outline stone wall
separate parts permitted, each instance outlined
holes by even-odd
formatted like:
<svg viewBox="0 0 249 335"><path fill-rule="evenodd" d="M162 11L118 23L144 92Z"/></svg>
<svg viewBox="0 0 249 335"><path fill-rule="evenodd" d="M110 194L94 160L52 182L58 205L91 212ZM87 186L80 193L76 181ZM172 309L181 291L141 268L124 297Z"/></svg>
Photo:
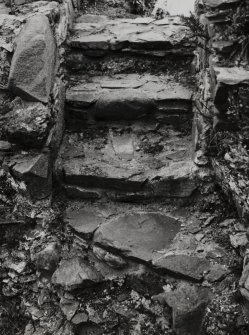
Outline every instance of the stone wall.
<svg viewBox="0 0 249 335"><path fill-rule="evenodd" d="M249 43L249 1L236 0L222 1L205 0L197 2L197 11L200 21L204 27L203 32L207 34L206 38L199 38L197 57L197 64L199 87L196 97L194 131L194 140L196 152L194 161L199 165L212 165L218 182L224 191L236 205L240 217L248 224L249 204L249 194L248 190L249 182L248 168L249 164L249 138L248 134L249 124ZM245 307L247 316L249 312L249 266L248 249L241 252L244 257L244 268L240 283L240 291L246 302Z"/></svg>
<svg viewBox="0 0 249 335"><path fill-rule="evenodd" d="M0 141L1 173L18 195L22 196L32 202L49 198L52 193L52 167L62 138L64 127L64 107L65 91L63 75L63 58L66 38L79 4L75 1L70 0L54 1L38 1L32 2L24 0L15 0L11 2L1 3L0 24L0 120L1 124Z"/></svg>
<svg viewBox="0 0 249 335"><path fill-rule="evenodd" d="M242 218L248 219L249 205L248 188L249 184L248 171L248 165L249 159L248 150L249 102L248 98L249 84L248 49L248 1L233 0L223 1L204 0L197 3L197 10L200 20L204 27L204 37L199 38L197 55L198 61L197 67L198 71L199 88L196 99L194 130L194 139L196 151L195 162L199 165L205 165L210 162L215 170L217 178L223 189L235 202L239 213Z"/></svg>

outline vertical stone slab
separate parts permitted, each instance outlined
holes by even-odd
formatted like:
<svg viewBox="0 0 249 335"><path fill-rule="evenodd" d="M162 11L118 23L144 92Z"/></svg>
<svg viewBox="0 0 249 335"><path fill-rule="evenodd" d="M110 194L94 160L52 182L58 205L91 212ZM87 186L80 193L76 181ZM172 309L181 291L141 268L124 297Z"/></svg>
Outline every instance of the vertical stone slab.
<svg viewBox="0 0 249 335"><path fill-rule="evenodd" d="M8 86L9 90L22 98L32 101L39 101L44 103L48 103L50 93L54 75L54 70L56 49L55 40L48 19L45 15L37 14L30 18L25 25L17 40L17 44L12 61L9 77Z"/></svg>

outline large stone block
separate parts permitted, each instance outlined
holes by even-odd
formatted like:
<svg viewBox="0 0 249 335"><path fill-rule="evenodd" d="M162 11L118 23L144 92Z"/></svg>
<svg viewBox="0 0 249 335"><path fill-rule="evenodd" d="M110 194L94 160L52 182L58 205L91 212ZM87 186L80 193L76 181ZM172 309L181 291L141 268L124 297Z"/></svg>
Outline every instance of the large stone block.
<svg viewBox="0 0 249 335"><path fill-rule="evenodd" d="M48 103L50 93L52 84L55 60L55 55L56 49L54 37L47 17L41 14L37 14L29 19L20 34L17 40L17 45L14 54L10 70L8 86L10 91L28 100L35 101L40 101L44 103Z"/></svg>

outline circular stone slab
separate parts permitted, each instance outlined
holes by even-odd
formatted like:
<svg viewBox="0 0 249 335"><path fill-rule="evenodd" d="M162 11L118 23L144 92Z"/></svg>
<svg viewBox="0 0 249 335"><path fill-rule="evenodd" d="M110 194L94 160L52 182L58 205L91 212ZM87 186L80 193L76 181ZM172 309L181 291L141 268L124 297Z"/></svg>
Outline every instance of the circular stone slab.
<svg viewBox="0 0 249 335"><path fill-rule="evenodd" d="M101 225L101 227L95 232L94 239L94 243L108 249L109 248L120 252L125 256L145 262L151 262L156 257L158 257L158 251L166 249L169 247L173 239L180 230L180 222L166 215L155 212L140 212L132 214L128 214L114 219Z"/></svg>

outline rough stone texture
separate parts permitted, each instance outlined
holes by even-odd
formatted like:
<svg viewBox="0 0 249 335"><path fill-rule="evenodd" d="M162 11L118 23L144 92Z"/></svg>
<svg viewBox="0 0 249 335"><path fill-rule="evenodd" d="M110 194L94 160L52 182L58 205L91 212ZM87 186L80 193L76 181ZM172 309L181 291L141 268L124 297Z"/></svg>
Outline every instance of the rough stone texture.
<svg viewBox="0 0 249 335"><path fill-rule="evenodd" d="M163 126L156 132L147 132L142 128L149 125L143 124L135 124L127 129L121 125L115 129L111 130L104 129L85 129L83 137L77 134L65 136L61 153L64 181L68 184L90 189L100 189L111 190L121 192L139 192L152 197L188 197L193 193L197 186L194 178L195 172L194 164L190 160L191 153L189 147L191 142L189 137L179 136L179 132L169 129L168 125Z"/></svg>
<svg viewBox="0 0 249 335"><path fill-rule="evenodd" d="M62 261L60 265L53 275L52 280L53 284L62 286L66 290L70 291L76 289L82 289L93 286L101 282L103 277L92 267L88 264L80 257L75 257L72 259Z"/></svg>
<svg viewBox="0 0 249 335"><path fill-rule="evenodd" d="M72 29L73 23L73 21L75 17L74 9L72 0L65 0L67 1L63 1L62 5L60 7L60 19L55 29L55 35L58 47L62 45L65 41L67 37L68 31L70 29Z"/></svg>
<svg viewBox="0 0 249 335"><path fill-rule="evenodd" d="M78 301L75 301L70 299L62 298L60 301L60 306L62 311L66 317L66 318L69 322L74 316L77 311L78 308L80 304Z"/></svg>
<svg viewBox="0 0 249 335"><path fill-rule="evenodd" d="M74 210L67 211L66 220L70 227L75 231L86 238L90 238L98 227L102 224L104 219L101 215L97 213L92 211L86 210L83 208L79 210L78 211Z"/></svg>
<svg viewBox="0 0 249 335"><path fill-rule="evenodd" d="M158 255L157 252L161 250L169 247L180 228L179 222L174 219L159 213L140 213L128 214L114 219L106 223L102 224L100 228L95 232L94 239L94 244L113 249L125 256L136 259L143 262L150 262Z"/></svg>
<svg viewBox="0 0 249 335"><path fill-rule="evenodd" d="M201 331L202 323L206 307L210 300L210 290L207 288L200 287L184 282L179 284L175 290L169 290L159 295L154 297L154 300L164 301L168 306L172 308L173 326L176 335L199 335Z"/></svg>
<svg viewBox="0 0 249 335"><path fill-rule="evenodd" d="M152 263L159 269L166 272L172 273L179 276L188 278L194 280L200 281L204 276L205 273L209 272L210 268L210 262L206 259L188 255L186 254L174 254L159 258Z"/></svg>
<svg viewBox="0 0 249 335"><path fill-rule="evenodd" d="M20 27L22 24L23 19L13 15L8 15L9 9L5 14L7 7L0 9L0 30L1 28L0 46L0 89L7 89L8 83L8 79L10 67L10 56L13 51L13 43L15 36L19 33ZM0 6L4 6L1 3Z"/></svg>
<svg viewBox="0 0 249 335"><path fill-rule="evenodd" d="M60 253L61 249L59 244L57 243L59 242L52 242L48 244L41 250L35 253L35 251L31 253L31 259L36 265L36 266L39 271L45 271L54 272L60 260Z"/></svg>
<svg viewBox="0 0 249 335"><path fill-rule="evenodd" d="M100 260L108 264L111 268L118 269L122 269L126 267L127 266L127 262L122 258L118 256L108 252L105 250L96 246L93 247L93 252L96 257Z"/></svg>
<svg viewBox="0 0 249 335"><path fill-rule="evenodd" d="M204 0L204 4L209 7L214 8L222 8L227 7L234 4L238 4L241 0Z"/></svg>
<svg viewBox="0 0 249 335"><path fill-rule="evenodd" d="M39 154L41 155L31 156L17 157L12 159L8 165L8 167L12 172L15 177L19 180L24 182L26 186L26 190L28 194L32 199L36 200L43 199L47 197L51 194L52 188L52 182L51 169L49 155L45 154Z"/></svg>
<svg viewBox="0 0 249 335"><path fill-rule="evenodd" d="M82 109L89 113L93 117L99 120L131 120L141 118L141 116L155 113L156 109L166 113L171 113L178 112L180 116L183 113L189 113L191 108L192 92L180 84L174 81L168 76L161 77L149 75L124 74L111 77L104 76L102 77L91 77L90 79L82 77L82 83L67 90L66 98L69 109L75 110L79 109L78 116L82 113Z"/></svg>
<svg viewBox="0 0 249 335"><path fill-rule="evenodd" d="M60 147L62 140L65 128L65 115L64 111L65 101L65 85L62 81L61 79L56 78L53 89L53 97L54 103L52 107L53 120L53 124L46 142L46 147L48 147L51 151L53 158L55 158L56 157Z"/></svg>
<svg viewBox="0 0 249 335"><path fill-rule="evenodd" d="M38 14L33 16L29 19L18 37L17 44L11 65L9 77L9 89L14 93L26 99L33 101L40 101L44 103L48 103L53 79L53 74L55 63L55 43L52 31L48 20L44 15Z"/></svg>
<svg viewBox="0 0 249 335"><path fill-rule="evenodd" d="M8 140L19 145L22 145L28 148L39 148L44 145L48 135L50 126L51 118L51 114L49 108L38 102L36 103L20 101L20 104L16 105L13 111L9 115L7 124L5 125Z"/></svg>
<svg viewBox="0 0 249 335"><path fill-rule="evenodd" d="M92 18L92 22L89 22L90 19L88 15L88 22L84 22L84 15L80 19L81 23L76 23L74 26L74 35L70 40L70 45L76 48L80 48L86 51L90 50L113 51L127 50L138 51L144 50L150 52L158 50L162 51L165 54L178 52L184 54L191 54L193 49L189 37L190 36L189 31L178 18L164 18L166 19L156 21L150 18L124 19L116 19L112 21L102 20L102 22L97 22L93 15Z"/></svg>

